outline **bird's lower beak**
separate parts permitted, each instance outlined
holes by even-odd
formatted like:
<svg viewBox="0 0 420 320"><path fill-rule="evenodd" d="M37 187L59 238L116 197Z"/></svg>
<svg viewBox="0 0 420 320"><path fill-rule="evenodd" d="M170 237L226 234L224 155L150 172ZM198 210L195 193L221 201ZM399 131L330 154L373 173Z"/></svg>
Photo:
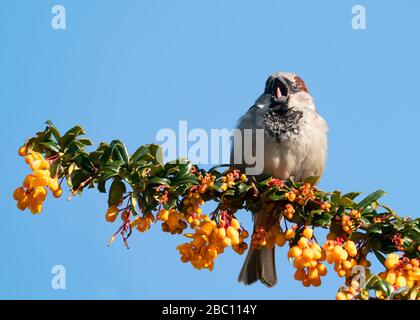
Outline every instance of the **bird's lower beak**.
<svg viewBox="0 0 420 320"><path fill-rule="evenodd" d="M270 109L275 110L279 109L282 105L283 106L287 105L288 100L288 96L282 95L281 96L273 95L271 98L271 102Z"/></svg>
<svg viewBox="0 0 420 320"><path fill-rule="evenodd" d="M273 95L272 99L274 104L283 104L287 102L288 98L287 96L274 97Z"/></svg>
<svg viewBox="0 0 420 320"><path fill-rule="evenodd" d="M288 96L288 91L287 86L281 78L277 78L274 82L272 90L272 101L274 105L278 104L282 104L286 102L287 102Z"/></svg>

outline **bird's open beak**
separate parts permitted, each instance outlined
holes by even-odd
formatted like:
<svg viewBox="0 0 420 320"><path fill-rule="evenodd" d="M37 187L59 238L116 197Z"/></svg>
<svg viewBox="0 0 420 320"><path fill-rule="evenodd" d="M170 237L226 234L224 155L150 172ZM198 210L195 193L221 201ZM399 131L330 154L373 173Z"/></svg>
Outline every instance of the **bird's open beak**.
<svg viewBox="0 0 420 320"><path fill-rule="evenodd" d="M272 98L273 106L278 104L282 104L286 102L288 97L288 89L286 84L282 78L276 78L273 83L272 92Z"/></svg>

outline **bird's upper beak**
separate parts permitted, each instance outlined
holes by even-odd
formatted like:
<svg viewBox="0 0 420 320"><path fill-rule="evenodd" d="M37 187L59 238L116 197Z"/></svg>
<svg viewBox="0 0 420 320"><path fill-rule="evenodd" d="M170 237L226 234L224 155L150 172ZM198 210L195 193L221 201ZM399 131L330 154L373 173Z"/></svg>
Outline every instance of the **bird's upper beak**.
<svg viewBox="0 0 420 320"><path fill-rule="evenodd" d="M273 81L272 92L271 90L272 96L272 107L274 107L281 104L285 104L286 103L288 99L289 93L288 87L284 79L280 77L278 77Z"/></svg>

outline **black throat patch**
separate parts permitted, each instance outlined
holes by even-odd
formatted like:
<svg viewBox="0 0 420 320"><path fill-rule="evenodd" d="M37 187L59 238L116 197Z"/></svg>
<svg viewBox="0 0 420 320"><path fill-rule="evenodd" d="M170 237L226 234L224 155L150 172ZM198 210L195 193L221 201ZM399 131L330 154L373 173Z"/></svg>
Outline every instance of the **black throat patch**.
<svg viewBox="0 0 420 320"><path fill-rule="evenodd" d="M263 124L265 131L279 142L287 140L299 134L303 115L303 111L292 109L285 106L281 106L276 110L270 110L266 112L264 117Z"/></svg>

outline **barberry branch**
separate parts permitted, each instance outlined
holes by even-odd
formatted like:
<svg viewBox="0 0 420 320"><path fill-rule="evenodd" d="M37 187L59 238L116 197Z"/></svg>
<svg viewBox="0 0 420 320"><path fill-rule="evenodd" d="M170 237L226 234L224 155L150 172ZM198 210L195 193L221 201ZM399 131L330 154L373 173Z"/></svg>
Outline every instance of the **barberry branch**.
<svg viewBox="0 0 420 320"><path fill-rule="evenodd" d="M49 120L45 130L28 139L18 152L29 165L32 171L13 195L20 210L28 209L34 214L40 213L49 189L56 198L62 195L61 183L65 178L71 192L70 199L88 189L97 188L99 192L108 193L108 207L105 217L108 222L115 222L120 215L122 221L108 244L112 244L119 233L128 249L128 240L134 228L140 232L145 232L160 220L162 231L174 234L184 234L190 241L177 246L182 262L191 263L195 268L212 270L217 257L230 247L238 254L242 254L251 246L256 249L288 245L288 258L296 269L294 277L305 286L320 286L322 277L327 274L327 264L332 264L337 275L344 278L344 284L337 293L336 299L418 299L420 280L419 254L420 246L420 219L401 218L390 208L378 202L385 192L379 190L358 201L359 193L324 192L315 186L319 177L312 177L304 181L283 180L270 177L259 181L232 167L221 173L217 167L206 171L187 161L160 163L160 146L152 144L142 146L130 155L124 144L118 140L101 144L89 153L86 148L93 145L80 126L73 127L62 136ZM251 212L264 212L267 220L258 222L248 243L249 234L237 217L237 212L242 209ZM384 267L384 271L376 275L370 272L368 256L376 258ZM361 266L365 268L367 279L364 285L354 279L354 269ZM317 227L329 230L325 243L321 246L314 234ZM210 201L217 203L215 210L208 215L202 212L203 204ZM279 224L284 220L284 231Z"/></svg>

